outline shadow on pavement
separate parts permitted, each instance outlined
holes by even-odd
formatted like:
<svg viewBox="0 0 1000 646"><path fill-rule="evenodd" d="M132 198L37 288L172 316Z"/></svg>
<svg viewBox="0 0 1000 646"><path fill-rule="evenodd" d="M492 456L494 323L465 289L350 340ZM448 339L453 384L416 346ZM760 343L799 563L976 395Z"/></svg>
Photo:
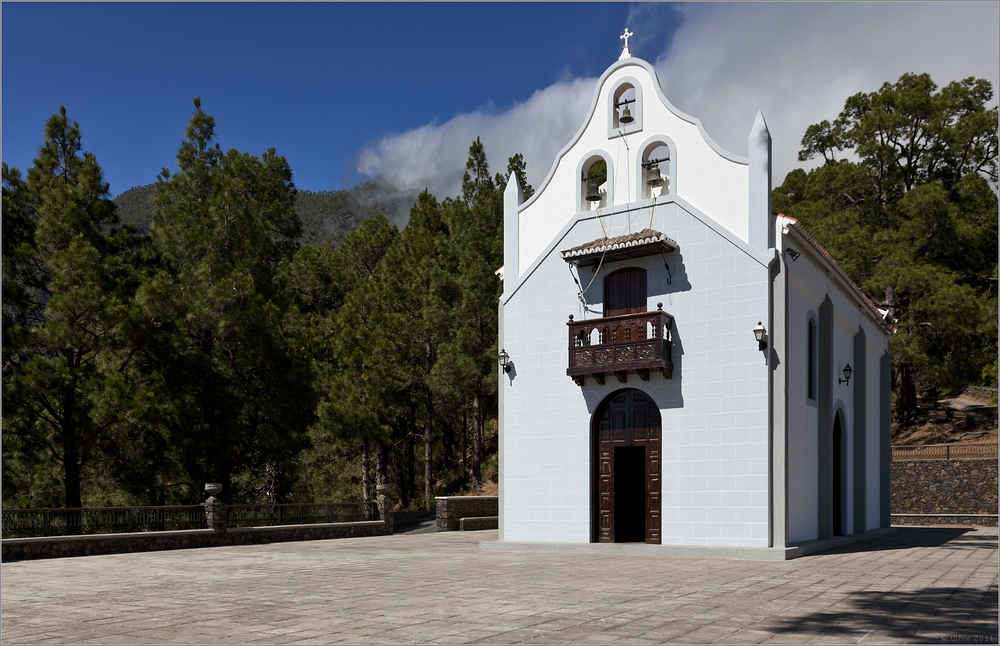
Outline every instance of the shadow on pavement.
<svg viewBox="0 0 1000 646"><path fill-rule="evenodd" d="M428 512L400 512L393 514L394 534L413 533L430 533L436 531L436 511L430 511Z"/></svg>
<svg viewBox="0 0 1000 646"><path fill-rule="evenodd" d="M897 526L893 534L879 538L855 543L823 552L823 554L854 553L916 548L921 547L941 547L947 549L960 549L996 547L998 540L996 532L991 535L976 534L967 535L976 528Z"/></svg>
<svg viewBox="0 0 1000 646"><path fill-rule="evenodd" d="M815 635L825 633L841 643L855 642L871 633L876 642L895 639L926 643L930 642L997 643L997 615L998 601L997 588L994 584L988 590L950 587L929 588L910 592L859 591L854 593L842 605L844 609L828 610L797 618L773 618L761 624L762 628L776 632L806 633Z"/></svg>

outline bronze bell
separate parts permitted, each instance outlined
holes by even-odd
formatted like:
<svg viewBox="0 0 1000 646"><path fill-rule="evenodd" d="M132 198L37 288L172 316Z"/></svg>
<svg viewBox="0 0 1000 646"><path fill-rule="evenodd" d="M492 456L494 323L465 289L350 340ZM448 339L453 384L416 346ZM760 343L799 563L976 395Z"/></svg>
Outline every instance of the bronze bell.
<svg viewBox="0 0 1000 646"><path fill-rule="evenodd" d="M654 164L647 169L647 185L651 187L662 186L664 182L657 164Z"/></svg>
<svg viewBox="0 0 1000 646"><path fill-rule="evenodd" d="M602 198L601 198L597 184L591 181L588 185L588 190L585 199L591 202L600 202Z"/></svg>
<svg viewBox="0 0 1000 646"><path fill-rule="evenodd" d="M628 124L634 121L634 119L631 114L628 105L626 104L622 111L619 121L623 124Z"/></svg>

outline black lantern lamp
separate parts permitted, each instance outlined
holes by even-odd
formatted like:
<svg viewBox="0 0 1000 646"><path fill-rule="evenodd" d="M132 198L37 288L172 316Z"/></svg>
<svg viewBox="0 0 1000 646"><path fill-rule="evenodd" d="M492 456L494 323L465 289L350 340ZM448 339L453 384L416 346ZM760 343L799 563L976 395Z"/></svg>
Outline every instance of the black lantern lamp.
<svg viewBox="0 0 1000 646"><path fill-rule="evenodd" d="M845 378L837 380L841 384L845 384L849 385L850 379L853 373L853 369L851 367L849 363L844 367L842 373Z"/></svg>
<svg viewBox="0 0 1000 646"><path fill-rule="evenodd" d="M498 355L498 360L499 364L505 373L509 373L512 369L512 365L510 363L510 357L508 353L503 348Z"/></svg>
<svg viewBox="0 0 1000 646"><path fill-rule="evenodd" d="M768 347L767 338L767 331L760 320L757 325L754 327L753 332L759 346L759 350L763 351Z"/></svg>

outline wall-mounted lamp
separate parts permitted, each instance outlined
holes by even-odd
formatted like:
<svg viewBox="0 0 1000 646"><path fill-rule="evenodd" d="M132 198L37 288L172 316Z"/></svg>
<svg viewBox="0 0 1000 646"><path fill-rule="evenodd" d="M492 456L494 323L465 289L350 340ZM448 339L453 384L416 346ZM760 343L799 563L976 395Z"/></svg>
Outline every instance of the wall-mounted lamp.
<svg viewBox="0 0 1000 646"><path fill-rule="evenodd" d="M759 344L759 350L764 350L768 347L767 340L767 331L760 320L753 330L754 335Z"/></svg>
<svg viewBox="0 0 1000 646"><path fill-rule="evenodd" d="M498 355L498 360L499 364L505 373L510 373L512 369L512 364L510 364L510 357L508 353L503 348Z"/></svg>
<svg viewBox="0 0 1000 646"><path fill-rule="evenodd" d="M841 384L845 384L849 385L849 381L853 373L853 369L851 367L848 363L844 368L842 372L844 378L837 381Z"/></svg>
<svg viewBox="0 0 1000 646"><path fill-rule="evenodd" d="M791 258L793 262L802 254L790 247L786 247L786 252Z"/></svg>

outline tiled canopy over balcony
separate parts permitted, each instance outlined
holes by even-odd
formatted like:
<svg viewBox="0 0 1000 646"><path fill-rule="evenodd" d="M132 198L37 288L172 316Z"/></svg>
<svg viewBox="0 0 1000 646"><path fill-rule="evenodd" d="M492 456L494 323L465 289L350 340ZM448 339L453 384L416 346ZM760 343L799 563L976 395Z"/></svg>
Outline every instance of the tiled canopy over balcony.
<svg viewBox="0 0 1000 646"><path fill-rule="evenodd" d="M597 265L606 262L637 258L645 256L671 252L677 249L677 243L662 233L648 228L635 233L609 238L601 238L561 252L563 258L566 262L580 266Z"/></svg>

